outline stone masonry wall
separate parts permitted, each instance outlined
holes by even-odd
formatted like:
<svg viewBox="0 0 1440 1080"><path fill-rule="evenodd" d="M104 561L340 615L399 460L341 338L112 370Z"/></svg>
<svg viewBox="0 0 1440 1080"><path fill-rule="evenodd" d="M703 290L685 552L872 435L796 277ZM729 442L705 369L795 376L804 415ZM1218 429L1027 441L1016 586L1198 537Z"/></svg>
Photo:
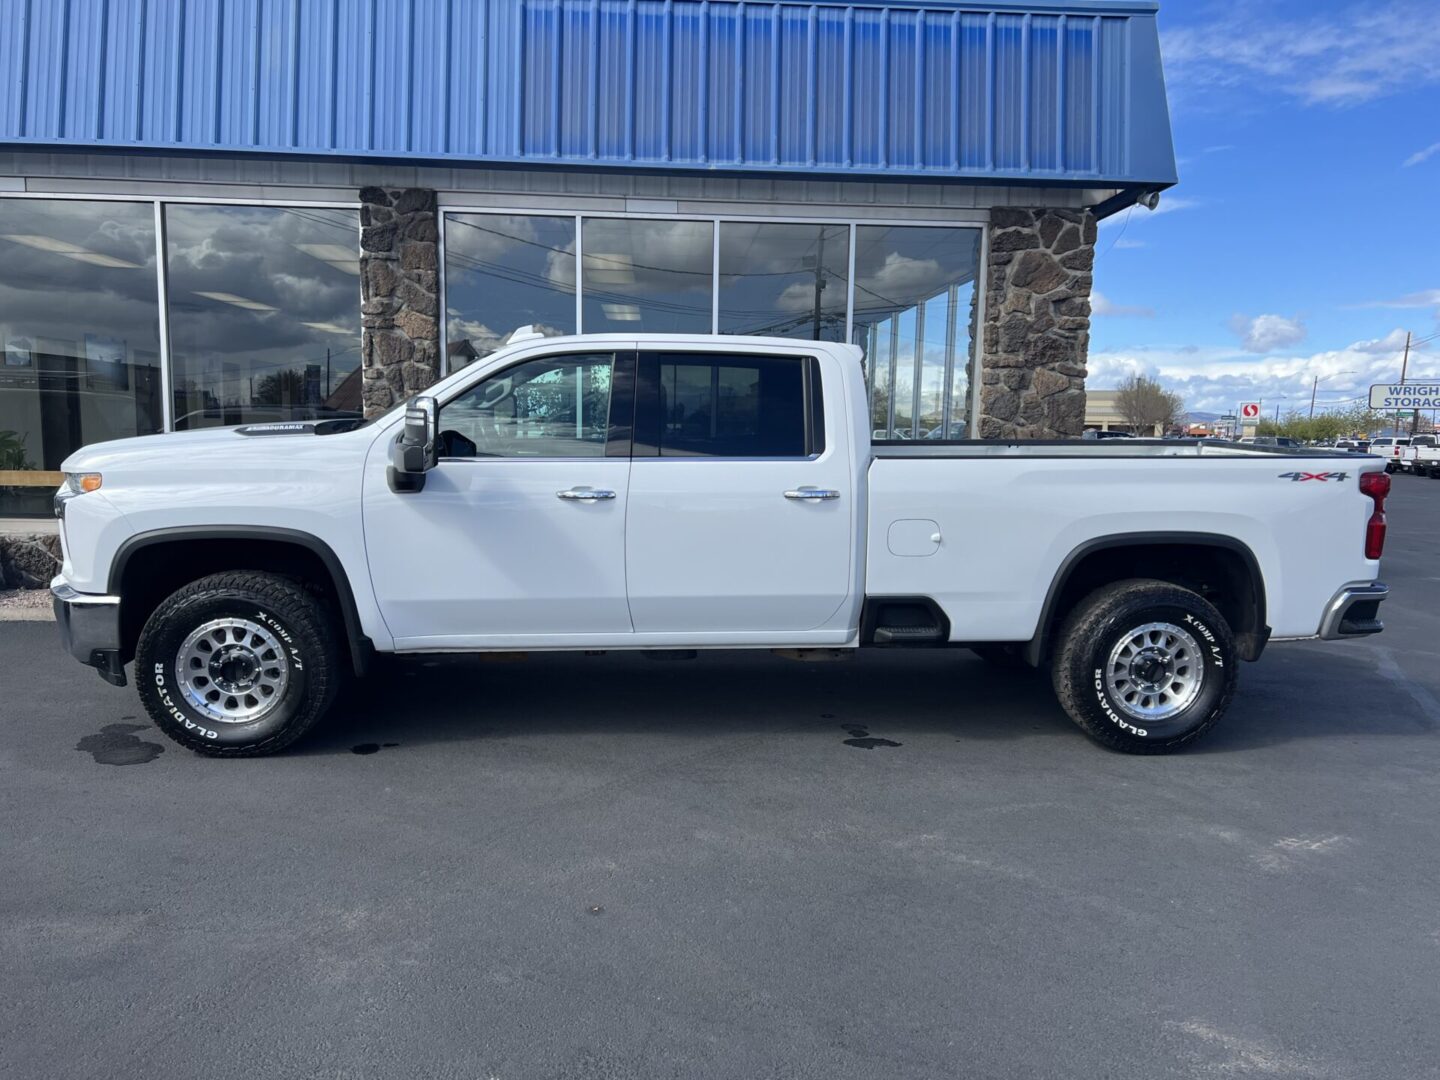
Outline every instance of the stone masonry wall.
<svg viewBox="0 0 1440 1080"><path fill-rule="evenodd" d="M58 533L38 532L32 534L0 533L0 589L36 589L47 587L60 568L61 552Z"/></svg>
<svg viewBox="0 0 1440 1080"><path fill-rule="evenodd" d="M439 375L438 228L435 191L427 189L397 189L370 187L361 189L361 276L363 376L362 397L365 416L372 416L433 384Z"/></svg>
<svg viewBox="0 0 1440 1080"><path fill-rule="evenodd" d="M983 324L983 354L979 437L999 439L1047 439L1079 437L1084 427L1086 366L1096 222L1090 211L999 208L992 211L989 229L989 263Z"/></svg>

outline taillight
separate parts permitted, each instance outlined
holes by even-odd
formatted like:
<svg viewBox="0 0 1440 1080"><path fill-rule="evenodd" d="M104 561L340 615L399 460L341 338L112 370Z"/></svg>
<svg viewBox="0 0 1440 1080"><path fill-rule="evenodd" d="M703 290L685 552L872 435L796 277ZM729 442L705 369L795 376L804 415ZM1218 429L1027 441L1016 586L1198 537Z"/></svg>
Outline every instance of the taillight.
<svg viewBox="0 0 1440 1080"><path fill-rule="evenodd" d="M1386 533L1385 500L1391 488L1391 477L1383 471L1360 474L1359 485L1361 493L1370 497L1374 505L1373 512L1367 523L1365 535L1365 558L1375 560L1381 559Z"/></svg>

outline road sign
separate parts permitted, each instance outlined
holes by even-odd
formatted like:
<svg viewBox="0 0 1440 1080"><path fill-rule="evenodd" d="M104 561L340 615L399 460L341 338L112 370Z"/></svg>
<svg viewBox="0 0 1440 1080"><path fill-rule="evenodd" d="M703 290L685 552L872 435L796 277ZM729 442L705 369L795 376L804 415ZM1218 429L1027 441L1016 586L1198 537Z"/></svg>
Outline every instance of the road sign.
<svg viewBox="0 0 1440 1080"><path fill-rule="evenodd" d="M1390 411L1400 409L1433 409L1440 408L1440 383L1420 383L1375 384L1370 387L1370 408L1382 411Z"/></svg>
<svg viewBox="0 0 1440 1080"><path fill-rule="evenodd" d="M1261 407L1259 403L1250 402L1241 404L1240 409L1241 418L1246 421L1259 419L1260 411Z"/></svg>

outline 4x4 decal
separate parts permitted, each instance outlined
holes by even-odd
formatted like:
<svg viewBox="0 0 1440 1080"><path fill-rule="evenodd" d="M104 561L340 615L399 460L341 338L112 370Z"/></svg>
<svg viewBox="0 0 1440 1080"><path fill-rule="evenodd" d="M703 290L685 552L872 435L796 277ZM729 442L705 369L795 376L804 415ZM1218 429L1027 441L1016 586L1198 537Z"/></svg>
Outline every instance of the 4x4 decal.
<svg viewBox="0 0 1440 1080"><path fill-rule="evenodd" d="M1288 472L1286 473L1278 474L1278 478L1294 481L1320 481L1324 482L1332 480L1343 482L1348 479L1348 472L1326 472L1320 473L1298 472Z"/></svg>

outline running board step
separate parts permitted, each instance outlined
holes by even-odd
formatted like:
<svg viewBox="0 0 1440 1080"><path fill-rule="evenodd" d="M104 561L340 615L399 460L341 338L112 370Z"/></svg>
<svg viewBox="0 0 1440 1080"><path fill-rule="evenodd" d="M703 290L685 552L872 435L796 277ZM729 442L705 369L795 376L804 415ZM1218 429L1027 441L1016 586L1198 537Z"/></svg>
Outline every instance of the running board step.
<svg viewBox="0 0 1440 1080"><path fill-rule="evenodd" d="M875 643L906 643L944 640L942 628L932 625L921 625L919 626L885 626L875 627L874 638Z"/></svg>

